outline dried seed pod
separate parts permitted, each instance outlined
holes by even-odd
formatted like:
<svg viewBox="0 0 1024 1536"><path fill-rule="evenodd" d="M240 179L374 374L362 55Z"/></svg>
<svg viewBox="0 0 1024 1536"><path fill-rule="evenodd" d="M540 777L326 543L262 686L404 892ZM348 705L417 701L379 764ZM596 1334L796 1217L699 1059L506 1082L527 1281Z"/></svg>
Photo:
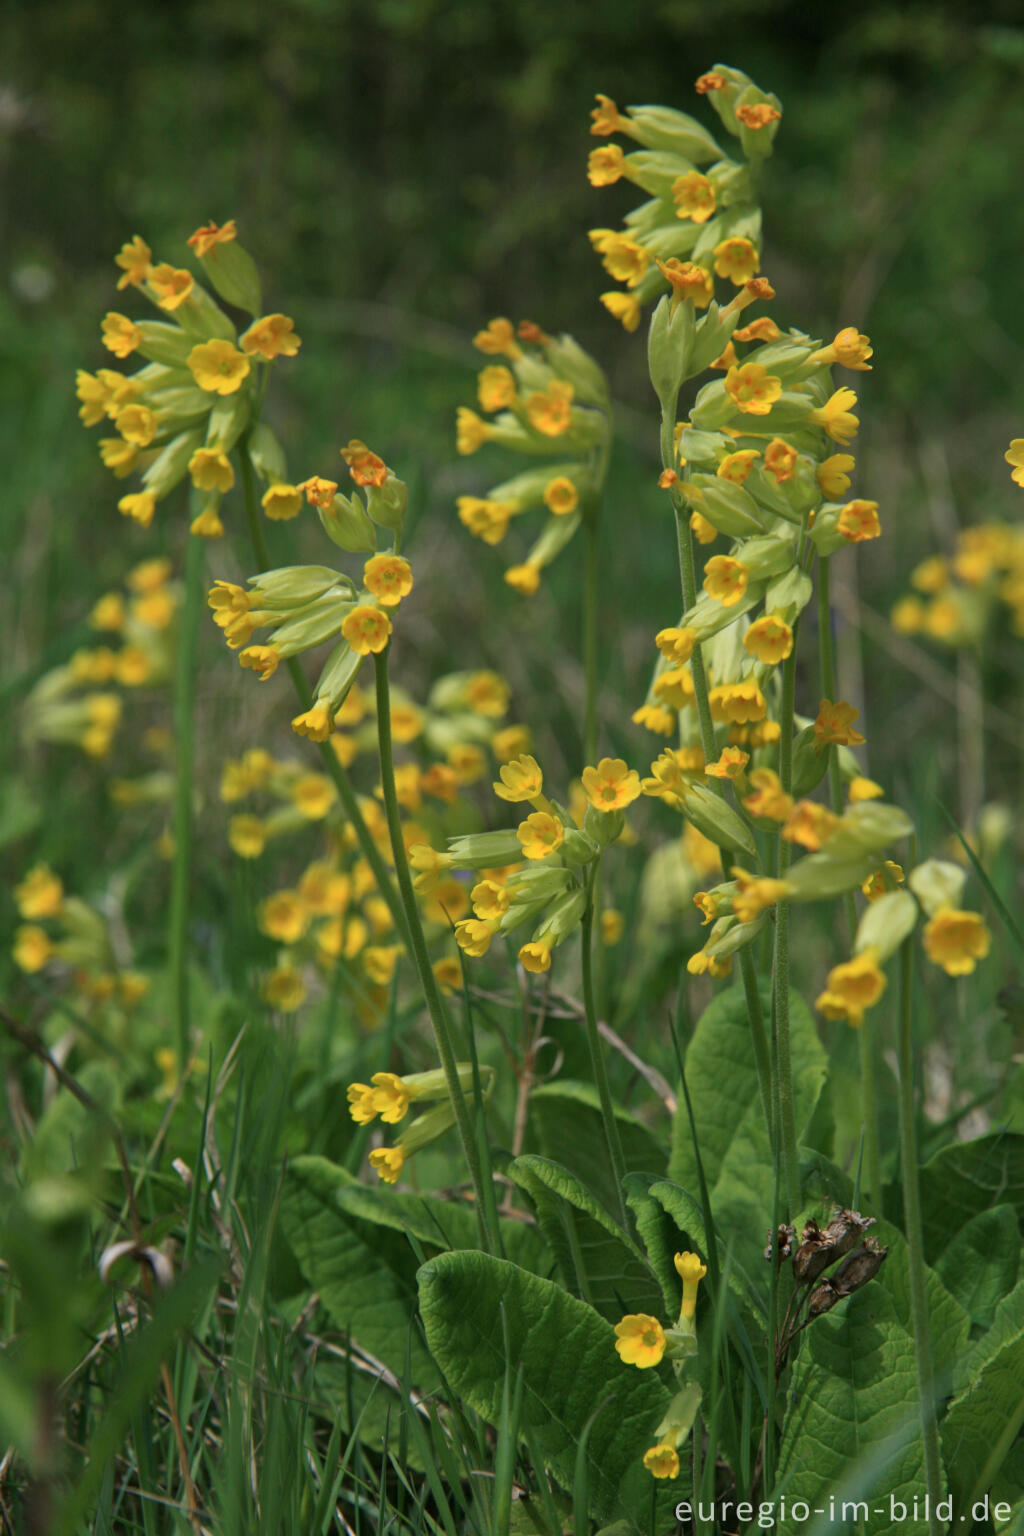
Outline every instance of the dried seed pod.
<svg viewBox="0 0 1024 1536"><path fill-rule="evenodd" d="M780 1264L791 1257L796 1234L795 1226L781 1223L777 1230L777 1241L778 1263ZM767 1234L767 1245L764 1251L764 1259L770 1263L773 1260L775 1245L771 1228Z"/></svg>
<svg viewBox="0 0 1024 1536"><path fill-rule="evenodd" d="M867 1243L846 1256L832 1278L832 1283L839 1296L846 1296L851 1294L874 1278L877 1274L888 1253L888 1247L881 1247L873 1240L869 1239Z"/></svg>

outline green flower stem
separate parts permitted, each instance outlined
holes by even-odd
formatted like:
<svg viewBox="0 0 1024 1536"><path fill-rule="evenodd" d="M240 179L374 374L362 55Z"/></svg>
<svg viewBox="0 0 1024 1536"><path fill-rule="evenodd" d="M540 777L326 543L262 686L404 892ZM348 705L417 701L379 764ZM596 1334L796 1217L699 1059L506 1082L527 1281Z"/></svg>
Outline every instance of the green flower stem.
<svg viewBox="0 0 1024 1536"><path fill-rule="evenodd" d="M627 1170L608 1080L596 1013L592 963L594 905L594 890L597 867L595 863L589 877L586 906L583 913L581 959L584 1010L589 1048L610 1160L618 1193L623 1226L628 1230L628 1216L623 1187L623 1180Z"/></svg>
<svg viewBox="0 0 1024 1536"><path fill-rule="evenodd" d="M427 1006L459 1134L475 1191L478 1217L485 1247L490 1252L494 1251L480 1157L474 1130L471 1109L460 1084L450 1024L428 953L404 843L394 776L388 662L389 646L374 656L377 714L377 729L383 798L400 896L406 919L404 926L410 937L410 949Z"/></svg>
<svg viewBox="0 0 1024 1536"><path fill-rule="evenodd" d="M597 624L598 602L598 508L596 499L584 510L585 574L583 601L583 653L585 677L585 698L583 748L584 764L596 765L598 744L597 705Z"/></svg>
<svg viewBox="0 0 1024 1536"><path fill-rule="evenodd" d="M935 1512L941 1493L941 1470L929 1331L915 1121L913 1029L913 938L908 936L901 947L900 967L899 1068L899 1130L904 1222L908 1253L912 1329L924 1449L925 1477L930 1509L929 1525L931 1536L939 1536L943 1527Z"/></svg>
<svg viewBox="0 0 1024 1536"><path fill-rule="evenodd" d="M350 778L328 742L318 744L325 770L335 785L343 811L354 829L361 851L373 873L380 893L387 904L398 933L409 948L409 935L405 912L386 864L361 812ZM269 570L269 558L259 514L254 473L248 451L248 436L241 440L239 455L243 493L250 538L259 573ZM313 707L312 691L297 658L291 657L286 664L303 711Z"/></svg>
<svg viewBox="0 0 1024 1536"><path fill-rule="evenodd" d="M861 1025L859 1044L862 1123L865 1137L866 1193L877 1203L882 1191L879 1126L877 1107L877 1074L874 1025L867 1015ZM822 697L836 701L836 681L831 626L830 581L830 560L819 558L817 563L819 648ZM831 809L837 816L843 813L843 796L838 752L830 747L828 775ZM857 916L853 893L846 894L844 905L851 949L856 934Z"/></svg>
<svg viewBox="0 0 1024 1536"><path fill-rule="evenodd" d="M800 1187L791 1056L789 1005L789 901L780 901L776 908L773 984L774 989L776 1090L779 1107L782 1157L788 1219L794 1219L800 1208ZM796 661L796 625L793 648L783 667L779 760L779 776L785 794L791 793ZM784 879L789 864L790 844L780 839L779 854L779 876Z"/></svg>
<svg viewBox="0 0 1024 1536"><path fill-rule="evenodd" d="M185 1074L189 1058L188 918L190 897L196 664L199 619L203 589L204 546L202 538L188 534L185 553L185 596L179 622L173 704L176 740L176 766L173 829L174 844L169 919L169 964L174 1013L176 1051L179 1074Z"/></svg>

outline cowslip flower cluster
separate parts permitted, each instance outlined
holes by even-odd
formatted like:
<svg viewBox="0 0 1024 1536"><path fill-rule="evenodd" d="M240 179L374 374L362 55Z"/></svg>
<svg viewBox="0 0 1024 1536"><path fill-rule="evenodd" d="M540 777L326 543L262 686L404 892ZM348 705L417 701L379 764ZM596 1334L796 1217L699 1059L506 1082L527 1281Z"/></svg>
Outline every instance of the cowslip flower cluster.
<svg viewBox="0 0 1024 1536"><path fill-rule="evenodd" d="M145 560L129 571L122 589L106 592L95 602L89 616L89 626L104 639L101 645L78 648L68 662L45 673L28 695L24 709L24 729L28 740L75 745L95 760L110 756L123 715L124 693L165 684L172 674L174 651L174 623L181 601L180 585L171 579L171 563L163 558Z"/></svg>
<svg viewBox="0 0 1024 1536"><path fill-rule="evenodd" d="M672 1362L678 1389L656 1431L657 1441L643 1456L644 1465L656 1479L672 1479L678 1476L680 1468L678 1451L689 1435L702 1399L701 1387L697 1381L688 1379L697 1350L696 1307L700 1281L706 1276L707 1267L698 1254L687 1251L674 1255L674 1266L683 1284L679 1318L673 1327L665 1328L657 1318L647 1314L628 1314L615 1326L616 1350L623 1362L641 1369L656 1368L665 1358Z"/></svg>
<svg viewBox="0 0 1024 1536"><path fill-rule="evenodd" d="M603 140L620 133L642 147L627 154L617 144L605 144L590 153L587 172L592 186L604 187L626 179L640 188L649 199L626 216L623 230L600 228L590 231L590 240L611 277L625 286L601 295L601 303L630 331L637 330L644 305L670 285L674 294L705 310L715 297L715 279L741 287L760 270L761 216L755 197L757 173L771 150L782 109L777 97L762 92L742 71L716 65L696 82L696 89L714 108L725 131L737 139L742 159L730 159L712 136L694 117L666 107L631 107L621 113L609 97L598 95L590 132Z"/></svg>
<svg viewBox="0 0 1024 1536"><path fill-rule="evenodd" d="M1024 530L1006 523L985 523L959 530L951 556L933 555L922 562L909 574L912 591L896 601L889 618L895 631L928 639L955 649L976 647L1002 607L1007 610L1012 633L1024 637ZM1024 445L1018 456L1024 459Z"/></svg>
<svg viewBox="0 0 1024 1536"><path fill-rule="evenodd" d="M523 753L503 766L493 787L496 795L508 803L532 807L514 830L471 834L449 840L448 851L439 851L428 844L412 845L409 859L417 872L416 885L421 892L429 892L443 876L456 869L475 871L482 875L469 893L474 915L456 923L455 938L464 953L474 958L486 954L496 936L530 925L533 937L520 947L518 957L525 970L538 974L550 970L553 950L579 928L588 902L593 868L607 847L624 833L624 810L641 794L639 776L622 759L605 759L583 770L581 788L585 810L577 817L544 794L543 771L534 757Z"/></svg>
<svg viewBox="0 0 1024 1536"><path fill-rule="evenodd" d="M119 480L138 474L140 487L121 496L119 511L145 527L152 522L157 504L188 476L199 509L191 520L191 533L208 538L222 537L221 502L236 480L231 455L242 436L255 426L271 363L297 354L301 341L290 318L280 313L262 314L259 276L252 258L238 241L235 220L198 228L187 242L216 295L254 317L241 336L227 313L189 269L154 260L150 246L137 234L118 253L119 291L130 288L156 308L159 320L135 319L118 311L109 311L102 324L102 343L119 362L138 355L145 362L134 374L106 367L76 374L81 419L88 428L110 420L117 435L100 439L101 460ZM283 453L269 429L260 426L252 460L269 484L264 506L269 516L292 516L302 501L286 482Z"/></svg>
<svg viewBox="0 0 1024 1536"><path fill-rule="evenodd" d="M395 1125L404 1120L412 1104L437 1100L432 1108L416 1116L393 1145L370 1150L368 1160L382 1181L396 1183L410 1157L452 1129L455 1119L443 1071L434 1069L421 1073L400 1075L387 1071L374 1073L369 1084L355 1082L348 1084L347 1095L351 1118L360 1126L370 1125L379 1117L384 1124ZM495 1073L492 1067L484 1065L478 1068L482 1099L486 1102L493 1088ZM460 1089L466 1094L473 1089L473 1069L470 1063L458 1063L456 1068Z"/></svg>
<svg viewBox="0 0 1024 1536"><path fill-rule="evenodd" d="M281 661L334 641L315 687L313 705L292 721L293 731L316 741L326 741L365 657L385 651L392 633L392 616L414 585L411 564L397 552L407 501L406 487L366 445L354 439L342 453L356 486L366 491L366 501L339 495L336 482L316 478L303 482L302 491L319 512L321 524L336 545L346 551L368 553L359 587L350 577L326 566L283 567L250 578L246 587L218 579L209 593L209 605L230 649L238 650L241 665L254 671L260 680L270 679ZM392 548L377 551L377 526L388 529L394 539ZM260 629L271 632L255 644L252 639Z"/></svg>
<svg viewBox="0 0 1024 1536"><path fill-rule="evenodd" d="M149 991L149 979L138 971L119 965L108 922L95 907L78 897L67 894L62 879L48 866L42 863L30 868L14 889L14 898L22 922L15 930L11 951L16 967L28 976L50 973L62 977L75 1009L94 1022L99 1016L115 1037L124 1027L129 1016Z"/></svg>
<svg viewBox="0 0 1024 1536"><path fill-rule="evenodd" d="M612 428L609 392L606 378L594 360L567 334L552 338L530 321L515 327L506 318L495 318L475 338L475 346L492 360L478 375L478 405L491 421L469 407L457 412L457 450L467 456L490 442L541 461L536 466L491 487L484 496L462 495L456 504L460 521L475 536L494 546L504 540L512 519L537 507L548 510L544 527L523 561L507 568L504 580L521 594L532 595L539 587L542 570L566 547L583 518L594 515L607 470Z"/></svg>

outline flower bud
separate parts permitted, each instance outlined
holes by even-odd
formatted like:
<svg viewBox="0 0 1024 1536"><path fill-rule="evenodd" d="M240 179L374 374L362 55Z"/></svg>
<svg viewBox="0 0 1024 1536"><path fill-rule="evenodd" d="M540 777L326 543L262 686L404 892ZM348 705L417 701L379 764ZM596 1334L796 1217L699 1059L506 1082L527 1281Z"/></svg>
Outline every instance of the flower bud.
<svg viewBox="0 0 1024 1536"><path fill-rule="evenodd" d="M875 949L880 964L889 959L913 930L917 922L918 910L915 900L907 891L888 891L870 903L864 911L857 930L853 953L860 954L868 949Z"/></svg>
<svg viewBox="0 0 1024 1536"><path fill-rule="evenodd" d="M793 899L799 901L826 900L860 888L877 867L877 857L864 856L858 859L836 859L827 850L810 854L794 863L786 872L786 881L790 885Z"/></svg>
<svg viewBox="0 0 1024 1536"><path fill-rule="evenodd" d="M179 434L163 447L143 475L143 484L146 490L151 491L159 501L185 476L191 456L203 441L202 429L194 429Z"/></svg>
<svg viewBox="0 0 1024 1536"><path fill-rule="evenodd" d="M737 322L737 313L726 317L716 302L712 301L706 313L697 324L690 351L690 355L686 378L696 377L721 355L728 343Z"/></svg>
<svg viewBox="0 0 1024 1536"><path fill-rule="evenodd" d="M570 335L563 333L557 338L549 338L544 345L546 359L558 378L564 379L573 385L578 400L606 408L609 401L609 390L606 376L598 364Z"/></svg>
<svg viewBox="0 0 1024 1536"><path fill-rule="evenodd" d="M626 823L624 814L621 810L606 812L596 810L593 806L588 806L584 819L583 831L600 849L609 846L622 834Z"/></svg>
<svg viewBox="0 0 1024 1536"><path fill-rule="evenodd" d="M370 517L376 524L394 531L402 529L408 502L408 492L406 484L388 471L387 478L382 486L370 485L366 487L367 509Z"/></svg>
<svg viewBox="0 0 1024 1536"><path fill-rule="evenodd" d="M648 358L650 378L664 415L674 416L676 402L684 379L690 375L690 354L694 333L694 310L692 304L678 303L674 307L668 295L664 295L653 312L648 335Z"/></svg>
<svg viewBox="0 0 1024 1536"><path fill-rule="evenodd" d="M194 342L179 326L159 321L139 321L138 326L141 337L138 349L141 355L149 360L175 368L183 369Z"/></svg>
<svg viewBox="0 0 1024 1536"><path fill-rule="evenodd" d="M259 606L283 610L304 606L327 594L337 585L354 594L354 589L349 578L327 567L310 565L283 567L262 573L249 581L250 590L259 600Z"/></svg>
<svg viewBox="0 0 1024 1536"><path fill-rule="evenodd" d="M264 481L268 481L272 484L287 480L287 467L284 451L278 439L267 425L261 422L252 429L247 446L250 459L256 471Z"/></svg>
<svg viewBox="0 0 1024 1536"><path fill-rule="evenodd" d="M705 836L718 845L734 851L741 851L751 858L758 857L751 832L739 814L719 796L706 786L695 782L688 786L685 797L684 812L688 820Z"/></svg>
<svg viewBox="0 0 1024 1536"><path fill-rule="evenodd" d="M371 521L358 496L346 497L338 493L328 508L318 508L319 517L324 530L336 546L352 553L373 553L376 549L376 535Z"/></svg>
<svg viewBox="0 0 1024 1536"><path fill-rule="evenodd" d="M215 291L229 304L247 311L255 317L261 313L261 291L259 275L253 258L235 238L229 241L218 241L210 246L200 260Z"/></svg>
<svg viewBox="0 0 1024 1536"><path fill-rule="evenodd" d="M628 132L636 141L649 148L667 151L699 164L724 158L723 152L713 138L697 120L679 110L660 106L641 106L628 108Z"/></svg>
<svg viewBox="0 0 1024 1536"><path fill-rule="evenodd" d="M764 534L765 526L756 502L742 487L719 477L701 474L682 486L683 495L718 531L730 537L745 539ZM742 553L743 563L747 564L746 549ZM692 493L687 486L693 487Z"/></svg>
<svg viewBox="0 0 1024 1536"><path fill-rule="evenodd" d="M209 413L206 441L208 446L215 447L226 453L232 449L248 424L251 413L251 401L246 393L237 393L216 400Z"/></svg>
<svg viewBox="0 0 1024 1536"><path fill-rule="evenodd" d="M898 807L876 800L859 803L847 809L828 841L828 853L834 858L852 858L858 855L880 852L894 842L913 834L914 828L911 819Z"/></svg>
<svg viewBox="0 0 1024 1536"><path fill-rule="evenodd" d="M449 852L452 864L467 869L497 867L522 862L522 846L514 830L468 834L449 840Z"/></svg>
<svg viewBox="0 0 1024 1536"><path fill-rule="evenodd" d="M813 724L800 732L793 746L791 793L798 798L809 796L824 778L828 765L828 751L819 750Z"/></svg>
<svg viewBox="0 0 1024 1536"><path fill-rule="evenodd" d="M536 940L549 936L556 943L561 942L579 926L586 906L586 893L581 887L567 893L553 902L543 923L535 935Z"/></svg>
<svg viewBox="0 0 1024 1536"><path fill-rule="evenodd" d="M941 907L959 908L966 879L966 871L958 865L937 859L930 859L915 867L908 876L908 885L920 902L926 914L932 918Z"/></svg>

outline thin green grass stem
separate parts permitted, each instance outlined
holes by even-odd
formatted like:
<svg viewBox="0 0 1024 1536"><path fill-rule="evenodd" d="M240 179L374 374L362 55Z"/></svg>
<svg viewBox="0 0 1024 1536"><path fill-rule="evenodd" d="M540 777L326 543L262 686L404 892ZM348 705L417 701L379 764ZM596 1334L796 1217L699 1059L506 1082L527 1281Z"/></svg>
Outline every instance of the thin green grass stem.
<svg viewBox="0 0 1024 1536"><path fill-rule="evenodd" d="M184 575L185 591L178 638L174 687L174 716L176 739L176 765L173 828L174 845L169 920L169 964L175 1026L176 1055L179 1074L183 1076L188 1066L190 1042L188 927L191 870L196 664L199 619L203 581L204 549L202 538L189 535L186 542Z"/></svg>
<svg viewBox="0 0 1024 1536"><path fill-rule="evenodd" d="M774 1059L787 1219L796 1218L801 1200L791 1056L789 1004L789 927L790 903L780 900L776 908L773 984L775 1027L775 1048ZM779 776L784 792L790 794L792 786L792 761L795 697L796 651L796 625L793 648L783 667L780 721ZM783 879L789 863L790 844L780 839L779 854L779 874Z"/></svg>
<svg viewBox="0 0 1024 1536"><path fill-rule="evenodd" d="M376 691L378 741L383 797L400 897L405 913L404 929L409 935L411 952L429 1013L458 1131L476 1195L478 1218L487 1252L494 1252L481 1164L470 1105L463 1092L459 1079L450 1023L428 953L404 843L395 783L391 728L390 692L388 674L388 648L374 656Z"/></svg>
<svg viewBox="0 0 1024 1536"><path fill-rule="evenodd" d="M583 654L585 678L585 697L583 747L584 763L590 765L596 764L598 747L597 703L597 650L598 577L598 507L596 501L587 507L584 514L585 572L583 603Z"/></svg>
<svg viewBox="0 0 1024 1536"><path fill-rule="evenodd" d="M609 1156L618 1194L620 1214L624 1228L628 1231L629 1223L623 1183L626 1171L625 1159L611 1095L597 1019L592 962L595 870L592 869L582 923L581 962L584 1010L588 1042Z"/></svg>

